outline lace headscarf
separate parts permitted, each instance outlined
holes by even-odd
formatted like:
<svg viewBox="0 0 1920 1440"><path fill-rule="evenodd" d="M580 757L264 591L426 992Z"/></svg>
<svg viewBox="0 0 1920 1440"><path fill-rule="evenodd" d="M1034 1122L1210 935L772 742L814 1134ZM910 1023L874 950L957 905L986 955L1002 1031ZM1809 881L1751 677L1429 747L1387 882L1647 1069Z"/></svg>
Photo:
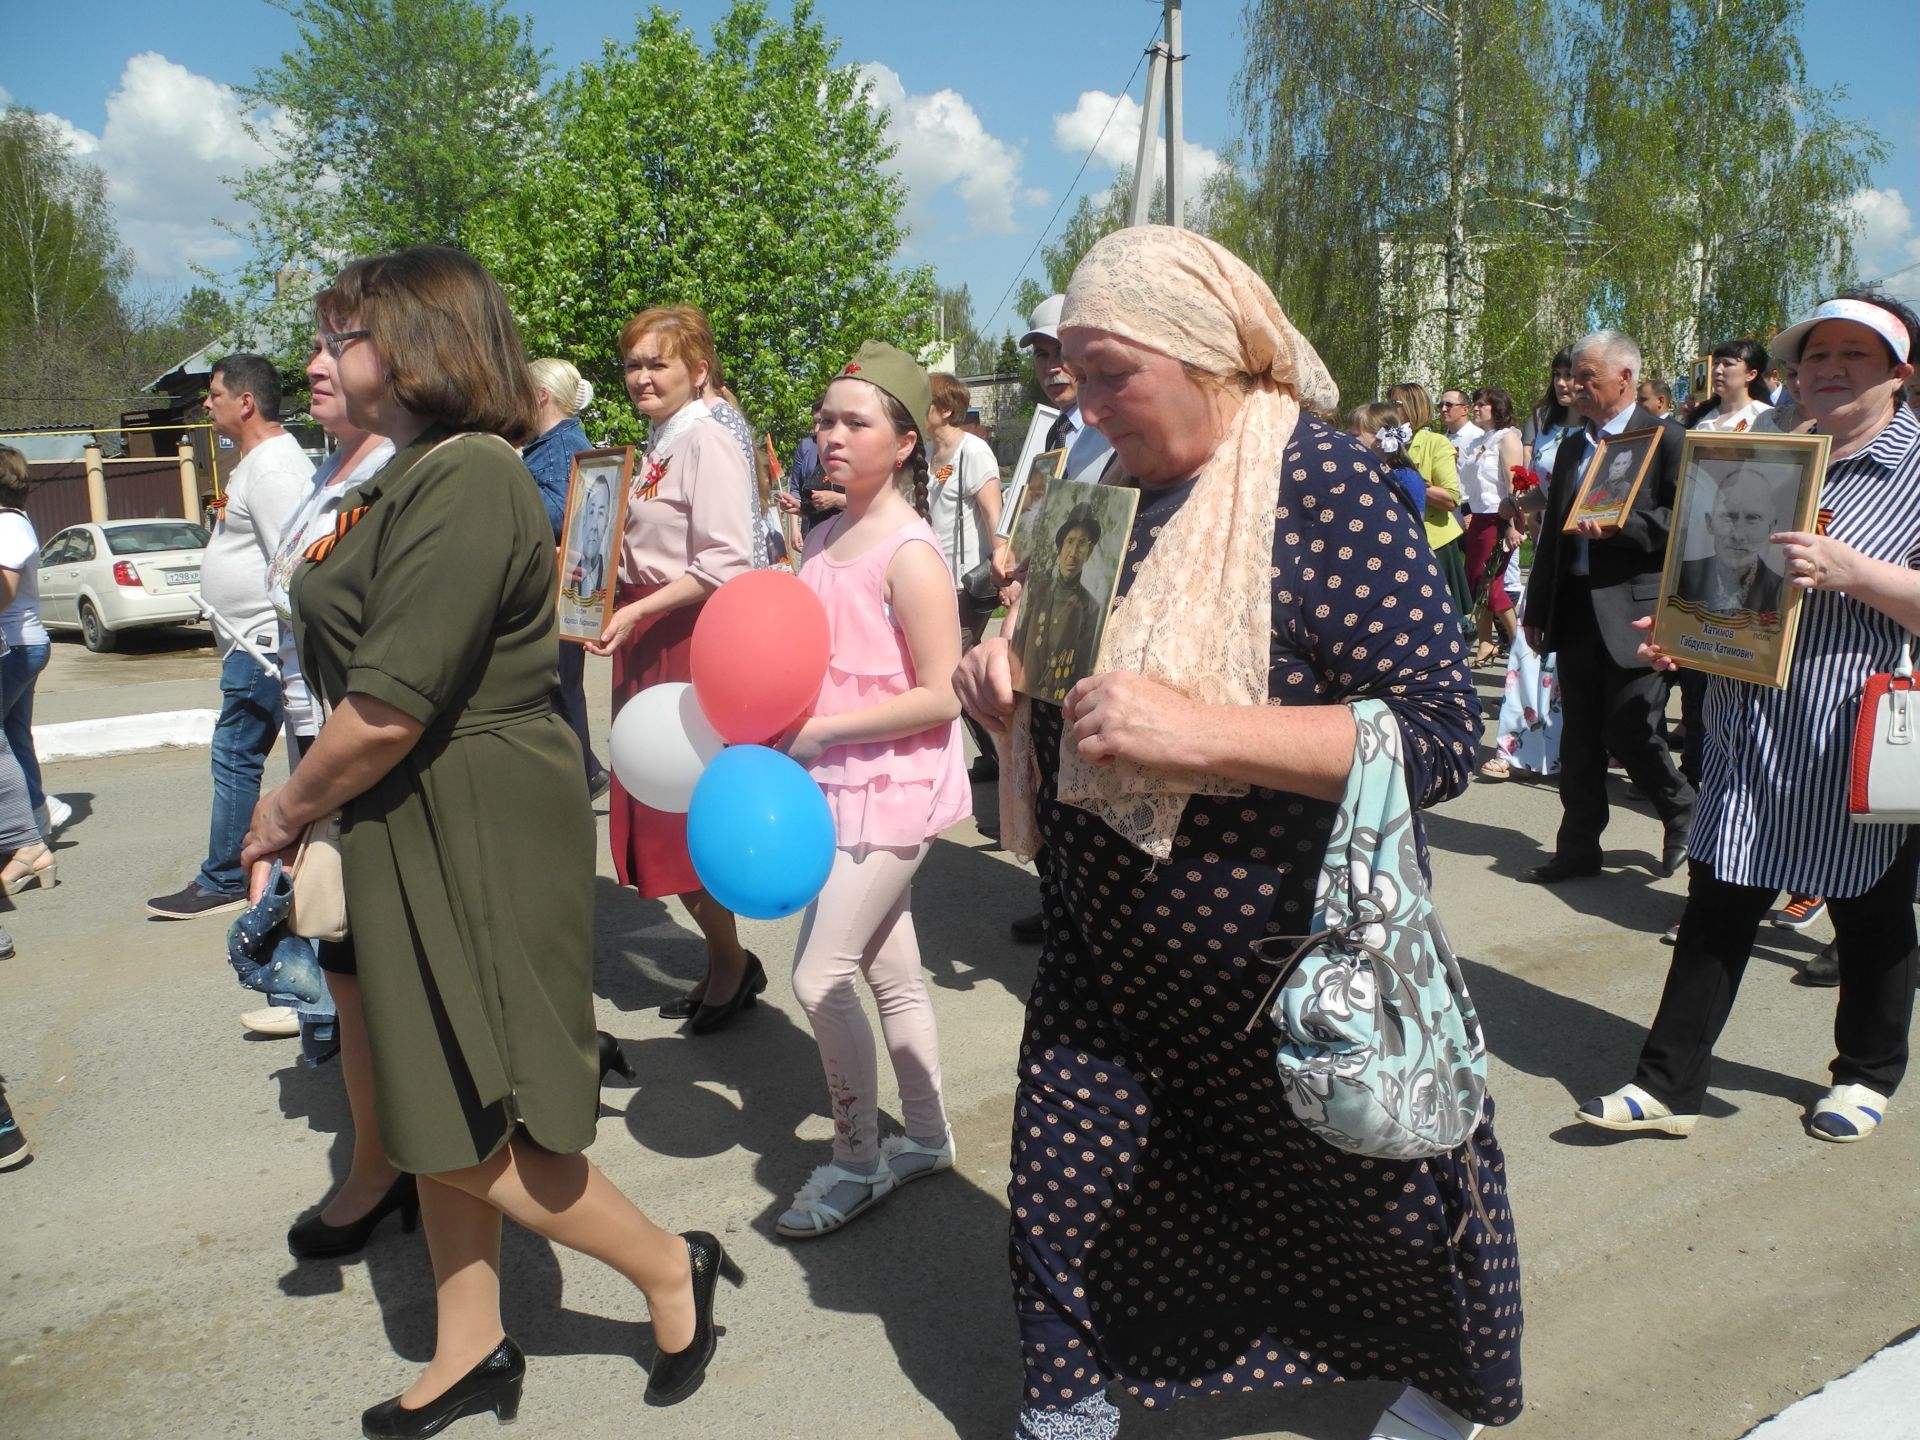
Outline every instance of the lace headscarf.
<svg viewBox="0 0 1920 1440"><path fill-rule="evenodd" d="M1262 705L1269 699L1273 534L1284 453L1304 403L1323 411L1337 407L1338 391L1315 350L1290 324L1264 280L1213 240L1171 226L1124 229L1099 241L1082 260L1067 289L1061 326L1104 330L1248 387L1242 403L1185 502L1166 524L1108 623L1096 670L1139 673L1209 705ZM1215 775L1150 769L1125 760L1099 766L1083 760L1063 727L1057 798L1092 813L1148 855L1167 860L1189 796L1246 794L1247 785ZM1003 836L1010 850L1025 859L1038 850L1030 700L1020 697L1003 800Z"/></svg>

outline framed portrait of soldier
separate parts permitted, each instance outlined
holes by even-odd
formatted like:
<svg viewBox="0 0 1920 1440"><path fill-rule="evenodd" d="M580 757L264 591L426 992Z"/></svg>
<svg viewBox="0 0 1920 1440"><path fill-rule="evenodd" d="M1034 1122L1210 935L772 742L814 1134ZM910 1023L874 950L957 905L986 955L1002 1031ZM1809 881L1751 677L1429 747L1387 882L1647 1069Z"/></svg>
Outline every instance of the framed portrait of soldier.
<svg viewBox="0 0 1920 1440"><path fill-rule="evenodd" d="M1076 682L1097 672L1100 647L1112 607L1139 497L1134 487L1082 484L1054 484L1033 515L1034 550L1014 621L1009 657L1013 688L1037 700L1060 704Z"/></svg>
<svg viewBox="0 0 1920 1440"><path fill-rule="evenodd" d="M559 557L557 616L560 639L579 643L600 639L610 618L616 586L619 543L634 462L633 447L579 451L573 458Z"/></svg>
<svg viewBox="0 0 1920 1440"><path fill-rule="evenodd" d="M1573 534L1582 520L1615 527L1623 523L1652 464L1661 431L1656 427L1602 437L1589 461L1562 530Z"/></svg>
<svg viewBox="0 0 1920 1440"><path fill-rule="evenodd" d="M1784 685L1804 593L1787 582L1783 558L1770 536L1781 531L1814 531L1817 523L1819 491L1831 443L1830 436L1695 432L1687 437L1653 632L1654 641L1682 666L1766 686Z"/></svg>

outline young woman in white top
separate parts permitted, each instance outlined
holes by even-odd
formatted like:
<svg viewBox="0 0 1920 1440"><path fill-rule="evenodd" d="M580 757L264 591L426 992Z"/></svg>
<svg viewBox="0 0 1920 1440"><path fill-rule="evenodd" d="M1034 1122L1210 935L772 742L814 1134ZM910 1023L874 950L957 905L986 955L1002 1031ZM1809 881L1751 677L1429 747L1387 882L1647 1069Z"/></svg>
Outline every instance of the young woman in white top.
<svg viewBox="0 0 1920 1440"><path fill-rule="evenodd" d="M1488 601L1491 584L1505 567L1498 560L1510 523L1504 503L1512 496L1512 470L1524 464L1524 450L1519 429L1515 426L1511 396L1499 388L1477 388L1471 393L1472 422L1485 432L1466 447L1460 461L1460 483L1471 512L1467 533L1467 563L1475 604L1476 646L1471 663L1478 667L1496 660L1501 648L1492 636L1496 617ZM1496 616L1509 640L1514 630L1511 609Z"/></svg>
<svg viewBox="0 0 1920 1440"><path fill-rule="evenodd" d="M963 653L979 643L999 602L997 592L976 600L960 584L963 577L983 560L1000 561L1007 542L993 535L1000 522L1002 499L998 461L985 441L961 428L970 406L970 390L953 375L937 371L929 376L933 398L928 414L927 442L929 465L928 521L939 541L956 583ZM980 782L997 776L997 753L990 735L970 716L963 716L978 752L969 777Z"/></svg>
<svg viewBox="0 0 1920 1440"><path fill-rule="evenodd" d="M1710 395L1702 404L1689 410L1686 423L1689 429L1732 432L1751 430L1757 420L1773 408L1764 398L1763 378L1768 362L1767 351L1752 340L1729 340L1715 347L1712 353Z"/></svg>

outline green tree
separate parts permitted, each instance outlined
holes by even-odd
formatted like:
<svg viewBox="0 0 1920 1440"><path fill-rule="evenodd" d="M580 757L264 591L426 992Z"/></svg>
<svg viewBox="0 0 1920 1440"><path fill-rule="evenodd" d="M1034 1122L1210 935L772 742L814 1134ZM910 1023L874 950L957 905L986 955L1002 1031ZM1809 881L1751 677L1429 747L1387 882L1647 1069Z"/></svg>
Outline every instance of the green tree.
<svg viewBox="0 0 1920 1440"><path fill-rule="evenodd" d="M351 257L421 243L465 244L469 221L482 202L512 186L543 143L548 111L541 92L546 55L532 44L531 21L505 11L505 0L274 0L295 21L300 43L258 74L244 95L257 109L252 133L276 158L231 181L235 195L254 211L244 230L254 256L242 279L251 304L274 314L266 329L294 334L313 283Z"/></svg>
<svg viewBox="0 0 1920 1440"><path fill-rule="evenodd" d="M466 239L509 291L531 352L564 356L580 366L600 391L589 428L622 441L636 438L642 424L623 397L617 338L622 325L643 307L683 302L699 305L713 322L727 376L753 421L786 444L804 428L809 403L864 339L879 338L917 352L933 338L934 288L930 272L897 270L904 187L880 168L889 155L884 112L872 108L856 72L834 64L837 47L801 0L786 25L771 21L758 0L738 0L715 27L706 52L675 16L655 8L638 21L633 41L566 75L554 94L553 152L474 218Z"/></svg>
<svg viewBox="0 0 1920 1440"><path fill-rule="evenodd" d="M0 115L0 425L103 423L116 413L128 389L113 363L116 338L124 328L120 294L134 269L131 255L120 243L100 170L76 158L49 118L15 105Z"/></svg>
<svg viewBox="0 0 1920 1440"><path fill-rule="evenodd" d="M97 322L114 309L119 289L132 273L132 257L119 242L100 169L77 160L47 117L13 105L0 116L0 334L57 338L76 327Z"/></svg>
<svg viewBox="0 0 1920 1440"><path fill-rule="evenodd" d="M1224 205L1223 237L1268 277L1284 307L1319 349L1347 397L1375 394L1385 371L1413 374L1432 385L1468 375L1509 381L1516 362L1531 376L1556 315L1554 262L1563 258L1573 216L1565 200L1565 123L1556 113L1560 60L1549 37L1546 0L1414 0L1384 21L1356 0L1248 0L1244 13L1246 51L1235 100L1247 125L1249 174Z"/></svg>
<svg viewBox="0 0 1920 1440"><path fill-rule="evenodd" d="M1851 231L1845 200L1867 181L1870 163L1884 157L1885 145L1868 127L1836 118L1832 106L1842 93L1808 86L1798 32L1806 17L1800 0L1593 0L1576 51L1586 57L1578 85L1583 197L1591 212L1591 241L1581 265L1595 316L1640 338L1656 371L1684 376L1688 361L1726 338L1766 338L1852 269Z"/></svg>
<svg viewBox="0 0 1920 1440"><path fill-rule="evenodd" d="M1004 333L999 341L983 335L976 329L970 288L963 284L957 288L939 287L937 294L941 312L943 337L954 346L956 373L964 375L994 374L1000 362L1003 346L1012 344L1012 335Z"/></svg>

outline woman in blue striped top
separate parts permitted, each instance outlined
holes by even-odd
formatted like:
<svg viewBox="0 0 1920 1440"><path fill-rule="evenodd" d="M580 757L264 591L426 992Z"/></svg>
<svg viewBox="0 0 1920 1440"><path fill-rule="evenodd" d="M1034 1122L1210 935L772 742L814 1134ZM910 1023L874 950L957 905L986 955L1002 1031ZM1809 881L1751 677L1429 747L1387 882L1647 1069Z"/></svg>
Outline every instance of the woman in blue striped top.
<svg viewBox="0 0 1920 1440"><path fill-rule="evenodd" d="M1899 302L1864 294L1829 301L1775 338L1771 354L1800 369L1802 407L1834 441L1819 503L1829 520L1823 534L1775 533L1790 583L1807 592L1786 687L1777 690L1715 677L1706 691L1704 777L1689 842L1689 893L1666 986L1632 1083L1580 1105L1577 1118L1608 1129L1690 1134L1704 1099L1714 1044L1727 1019L1759 925L1778 890L1827 895L1836 932L1840 977L1831 1090L1813 1109L1810 1132L1832 1142L1862 1140L1880 1124L1906 1067L1915 975L1913 902L1920 871L1920 828L1852 823L1847 805L1851 743L1866 677L1891 669L1920 619L1920 420L1900 400L1920 338L1920 321ZM1640 653L1659 668L1674 668L1666 654L1648 644Z"/></svg>

